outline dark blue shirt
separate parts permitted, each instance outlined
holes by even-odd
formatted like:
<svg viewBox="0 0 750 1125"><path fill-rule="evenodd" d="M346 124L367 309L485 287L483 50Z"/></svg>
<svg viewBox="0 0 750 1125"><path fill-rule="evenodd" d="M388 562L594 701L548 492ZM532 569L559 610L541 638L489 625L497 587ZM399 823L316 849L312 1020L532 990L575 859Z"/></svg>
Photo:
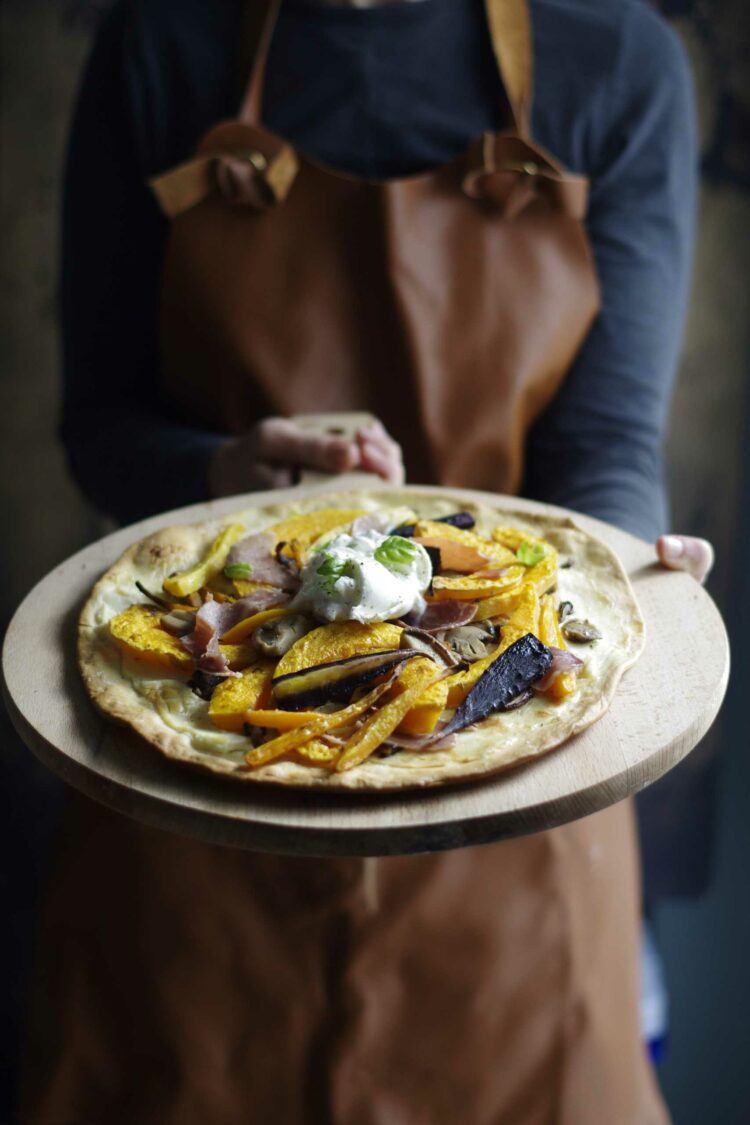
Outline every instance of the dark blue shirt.
<svg viewBox="0 0 750 1125"><path fill-rule="evenodd" d="M562 163L593 181L587 226L603 291L603 308L558 397L528 435L525 495L574 507L650 538L667 527L661 453L686 301L692 238L696 171L694 115L687 61L675 36L649 7L638 0L532 0L535 74L533 133ZM65 372L63 435L76 479L97 507L123 521L207 497L207 461L221 437L177 422L159 391L156 325L159 281L167 229L145 184L147 177L189 157L202 132L238 110L237 47L243 2L234 0L120 0L104 22L84 79L71 137L66 190L62 292ZM465 149L470 139L504 120L504 97L491 49L481 0L421 0L362 10L318 5L312 0L285 0L271 46L264 106L266 122L303 151L339 168L378 179L404 175L446 162Z"/></svg>

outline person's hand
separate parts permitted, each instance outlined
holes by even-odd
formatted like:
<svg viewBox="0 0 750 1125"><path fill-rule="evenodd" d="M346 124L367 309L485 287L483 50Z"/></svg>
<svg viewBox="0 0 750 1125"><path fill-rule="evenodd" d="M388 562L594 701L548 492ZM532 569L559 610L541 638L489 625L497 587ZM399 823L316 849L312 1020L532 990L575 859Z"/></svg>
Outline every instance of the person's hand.
<svg viewBox="0 0 750 1125"><path fill-rule="evenodd" d="M659 536L656 542L656 551L661 564L670 569L685 570L701 583L705 581L713 565L714 559L714 550L712 544L705 539L673 534Z"/></svg>
<svg viewBox="0 0 750 1125"><path fill-rule="evenodd" d="M375 420L372 424L358 431L356 437L359 454L358 469L375 473L391 484L400 485L404 484L405 474L401 447L388 433L380 421Z"/></svg>
<svg viewBox="0 0 750 1125"><path fill-rule="evenodd" d="M209 465L209 489L214 498L248 491L288 487L292 485L299 470L305 468L333 474L359 469L377 474L390 483L401 484L404 478L403 462L400 448L378 421L357 432L354 441L340 435L305 430L290 420L279 417L270 417L259 422L241 437L227 440L218 448Z"/></svg>

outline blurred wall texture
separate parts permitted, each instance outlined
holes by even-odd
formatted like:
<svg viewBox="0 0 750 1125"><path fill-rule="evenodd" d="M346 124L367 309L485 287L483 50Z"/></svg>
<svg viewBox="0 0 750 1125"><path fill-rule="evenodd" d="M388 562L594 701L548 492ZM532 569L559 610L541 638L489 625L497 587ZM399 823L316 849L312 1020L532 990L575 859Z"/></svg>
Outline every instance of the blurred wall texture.
<svg viewBox="0 0 750 1125"><path fill-rule="evenodd" d="M750 532L743 518L750 504L750 429L747 404L750 310L750 149L743 137L750 122L750 76L744 67L750 44L745 0L664 0L660 7L682 35L693 62L700 108L705 166L694 286L668 449L675 529L708 536L717 547L717 564L709 587L727 616L735 641L735 674L725 714L707 740L682 767L685 800L696 803L696 831L685 847L698 853L697 897L658 904L655 926L665 959L672 1006L671 1047L661 1076L677 1125L739 1125L750 1118L750 1069L746 1064L746 1014L750 1007L750 913L745 879L750 830L743 804L750 787L750 750L739 692L750 671L740 643L750 628L750 592L746 575ZM1 6L2 224L0 370L4 387L0 412L0 527L0 630L21 598L53 565L99 534L100 526L71 483L56 435L59 383L56 292L61 171L72 102L96 21L107 0L4 0ZM61 787L34 764L0 711L0 776L6 797L2 852L12 860L0 877L9 946L4 962L9 1006L2 1033L4 1089L0 1098L0 1119L7 1120L33 930L33 916ZM690 783L700 760L718 748L721 768L697 789ZM710 816L712 786L717 796L715 826Z"/></svg>

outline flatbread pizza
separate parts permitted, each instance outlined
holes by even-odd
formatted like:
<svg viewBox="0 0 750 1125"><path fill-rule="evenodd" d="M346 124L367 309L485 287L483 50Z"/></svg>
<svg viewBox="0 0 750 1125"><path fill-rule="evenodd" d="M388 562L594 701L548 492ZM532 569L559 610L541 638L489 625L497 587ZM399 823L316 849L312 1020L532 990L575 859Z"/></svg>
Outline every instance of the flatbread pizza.
<svg viewBox="0 0 750 1125"><path fill-rule="evenodd" d="M245 782L320 789L377 791L439 786L488 776L546 753L596 721L608 707L621 676L643 651L644 626L631 585L612 549L568 520L534 515L410 489L322 494L282 505L254 507L203 523L165 528L130 547L96 584L80 616L79 665L90 697L104 715L130 726L167 758Z"/></svg>

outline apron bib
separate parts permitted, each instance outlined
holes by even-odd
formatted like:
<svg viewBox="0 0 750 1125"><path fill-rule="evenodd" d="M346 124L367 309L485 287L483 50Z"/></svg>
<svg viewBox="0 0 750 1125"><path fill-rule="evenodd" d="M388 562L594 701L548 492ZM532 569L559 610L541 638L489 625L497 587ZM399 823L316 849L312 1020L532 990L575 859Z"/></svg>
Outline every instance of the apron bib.
<svg viewBox="0 0 750 1125"><path fill-rule="evenodd" d="M29 1121L100 1120L165 1125L228 1125L249 1121L297 1125L661 1125L667 1120L640 1041L638 1022L639 885L631 807L626 803L553 831L485 847L417 857L317 860L240 853L157 832L75 798L42 924L42 962L31 1012L25 1107ZM264 5L250 81L238 120L217 125L200 142L195 159L155 181L156 195L172 219L160 305L165 392L186 418L211 430L239 434L264 414L371 409L403 445L409 479L511 492L520 486L525 431L556 393L598 309L598 292L583 224L587 183L568 174L530 139L531 39L525 0L486 0L487 21L509 102L508 128L478 139L462 157L435 171L387 183L346 176L302 156L261 124L264 65L279 2Z"/></svg>
<svg viewBox="0 0 750 1125"><path fill-rule="evenodd" d="M496 57L508 94L507 129L478 138L462 156L437 170L399 180L372 181L341 174L302 155L261 125L261 104L265 61L278 4L273 0L238 121L221 123L200 140L196 159L153 182L162 206L173 218L164 270L161 306L162 365L167 397L189 419L215 432L241 433L262 416L310 411L371 410L403 446L408 480L512 492L520 487L525 431L556 393L586 335L598 306L598 290L583 224L587 193L586 179L568 174L530 139L527 129L531 75L530 32L523 0L487 0L487 15Z"/></svg>

